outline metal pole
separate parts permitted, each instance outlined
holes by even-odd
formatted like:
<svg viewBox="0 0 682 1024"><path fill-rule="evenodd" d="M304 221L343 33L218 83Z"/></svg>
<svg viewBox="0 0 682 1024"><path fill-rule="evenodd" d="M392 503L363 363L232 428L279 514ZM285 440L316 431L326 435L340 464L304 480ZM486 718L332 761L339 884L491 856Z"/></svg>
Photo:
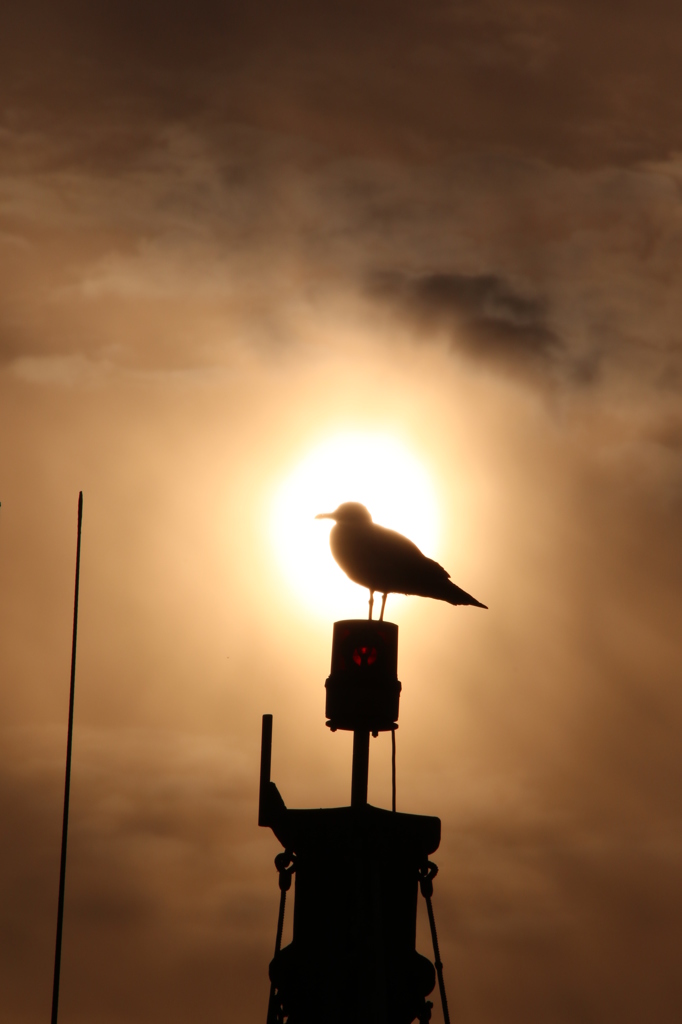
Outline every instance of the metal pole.
<svg viewBox="0 0 682 1024"><path fill-rule="evenodd" d="M51 1024L57 1024L61 959L66 863L71 768L74 704L79 585L83 502L83 491L79 492L75 585L71 662L70 689L64 798L59 889L57 925L53 985Z"/></svg>
<svg viewBox="0 0 682 1024"><path fill-rule="evenodd" d="M396 813L396 739L395 735L396 725L391 729L392 749L392 759L391 763L392 771L392 812Z"/></svg>
<svg viewBox="0 0 682 1024"><path fill-rule="evenodd" d="M370 736L369 730L355 730L353 742L352 776L351 793L351 806L367 806L368 781L369 742Z"/></svg>
<svg viewBox="0 0 682 1024"><path fill-rule="evenodd" d="M263 714L262 720L261 757L259 795L259 813L258 822L259 826L269 825L269 821L266 809L267 805L267 797L271 774L272 733L273 725L273 716L269 714Z"/></svg>

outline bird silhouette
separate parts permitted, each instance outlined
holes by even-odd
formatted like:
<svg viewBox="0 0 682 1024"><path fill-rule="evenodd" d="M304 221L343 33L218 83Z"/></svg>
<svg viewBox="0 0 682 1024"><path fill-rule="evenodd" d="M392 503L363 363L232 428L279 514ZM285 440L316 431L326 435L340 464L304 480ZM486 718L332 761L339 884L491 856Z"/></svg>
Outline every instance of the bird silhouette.
<svg viewBox="0 0 682 1024"><path fill-rule="evenodd" d="M317 519L331 519L336 522L330 533L330 547L335 560L351 580L370 590L369 618L372 618L375 591L382 594L380 620L383 620L387 594L392 593L429 597L456 605L471 605L483 608L488 608L450 581L449 574L441 565L424 555L412 541L396 532L373 523L371 515L365 506L356 502L344 502L334 512L318 514Z"/></svg>

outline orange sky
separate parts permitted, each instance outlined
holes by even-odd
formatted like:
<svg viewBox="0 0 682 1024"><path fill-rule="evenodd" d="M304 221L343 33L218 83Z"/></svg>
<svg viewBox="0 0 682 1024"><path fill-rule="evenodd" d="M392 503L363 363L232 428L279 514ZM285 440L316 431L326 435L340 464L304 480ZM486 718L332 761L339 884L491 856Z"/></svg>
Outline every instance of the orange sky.
<svg viewBox="0 0 682 1024"><path fill-rule="evenodd" d="M24 4L0 15L0 501L0 794L4 824L0 855L0 1016L13 1024L45 1020L50 1006L67 704L77 491L85 495L76 725L60 1019L99 1024L264 1021L277 906L274 836L255 825L260 714L275 714L274 777L290 806L335 805L349 800L350 738L324 729L323 705L333 618L365 613L365 592L342 596L327 618L300 601L272 546L271 516L282 482L317 444L348 433L395 438L425 467L437 504L436 557L489 611L389 598L388 617L399 623L402 697L398 751L398 808L443 818L435 901L450 1001L460 1024L677 1023L681 998L677 950L682 937L680 777L681 382L680 13L661 0L651 5L499 3L294 5L197 3L183 15L154 4ZM382 736L372 746L370 800L390 805L390 743Z"/></svg>

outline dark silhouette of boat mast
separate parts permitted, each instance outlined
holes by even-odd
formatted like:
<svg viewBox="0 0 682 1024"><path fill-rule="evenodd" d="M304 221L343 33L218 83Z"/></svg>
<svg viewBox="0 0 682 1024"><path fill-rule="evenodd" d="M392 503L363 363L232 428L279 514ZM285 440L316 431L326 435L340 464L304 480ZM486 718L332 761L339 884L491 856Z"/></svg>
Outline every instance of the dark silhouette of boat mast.
<svg viewBox="0 0 682 1024"><path fill-rule="evenodd" d="M333 731L353 731L353 749L350 806L313 809L288 809L271 777L272 715L263 715L258 824L272 829L284 849L274 860L279 876L280 898L274 954L269 970L271 982L266 1024L407 1024L430 1021L432 1004L427 998L438 982L445 1024L450 1023L432 901L433 881L438 869L429 857L440 844L439 818L396 812L395 743L401 686L397 676L398 626L383 620L342 620L334 624L330 675L326 681L326 725ZM389 730L392 735L392 811L374 807L367 803L370 737ZM418 888L425 898L434 951L434 964L415 950ZM292 942L282 948L286 896L296 875Z"/></svg>

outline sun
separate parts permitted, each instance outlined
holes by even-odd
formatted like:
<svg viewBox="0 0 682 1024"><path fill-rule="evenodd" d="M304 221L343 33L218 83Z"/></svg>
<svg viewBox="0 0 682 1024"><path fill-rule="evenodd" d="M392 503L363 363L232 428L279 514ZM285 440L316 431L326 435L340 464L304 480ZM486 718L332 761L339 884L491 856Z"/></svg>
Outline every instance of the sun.
<svg viewBox="0 0 682 1024"><path fill-rule="evenodd" d="M278 488L273 505L271 535L277 560L289 590L313 612L324 617L364 617L367 613L368 592L350 581L334 561L329 549L328 536L333 524L328 520L315 521L316 513L332 511L343 501L359 501L368 508L375 522L405 534L427 553L433 557L437 540L437 505L428 472L417 456L405 446L391 436L347 433L330 437L307 453L291 468ZM401 599L394 595L392 603Z"/></svg>

